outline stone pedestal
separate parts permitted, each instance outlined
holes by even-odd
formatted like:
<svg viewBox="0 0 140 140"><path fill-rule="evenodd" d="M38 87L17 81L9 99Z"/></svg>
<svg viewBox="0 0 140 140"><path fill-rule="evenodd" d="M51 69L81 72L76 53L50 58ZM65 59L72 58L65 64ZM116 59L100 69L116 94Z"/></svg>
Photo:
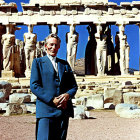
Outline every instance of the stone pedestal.
<svg viewBox="0 0 140 140"><path fill-rule="evenodd" d="M134 75L140 75L140 71L134 71Z"/></svg>
<svg viewBox="0 0 140 140"><path fill-rule="evenodd" d="M10 71L2 70L2 78L8 78L16 76L15 75L15 74L12 70Z"/></svg>
<svg viewBox="0 0 140 140"><path fill-rule="evenodd" d="M26 70L25 73L26 78L30 78L31 74L31 70Z"/></svg>

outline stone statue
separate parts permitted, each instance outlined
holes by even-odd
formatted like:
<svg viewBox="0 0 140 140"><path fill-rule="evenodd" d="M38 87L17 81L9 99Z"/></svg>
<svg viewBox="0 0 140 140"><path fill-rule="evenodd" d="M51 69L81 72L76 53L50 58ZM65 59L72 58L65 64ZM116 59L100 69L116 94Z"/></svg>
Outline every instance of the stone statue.
<svg viewBox="0 0 140 140"><path fill-rule="evenodd" d="M121 36L123 35L119 35L120 39L120 65L121 75L123 75L128 74L129 70L129 54L130 48L127 42L127 38L126 35Z"/></svg>
<svg viewBox="0 0 140 140"><path fill-rule="evenodd" d="M6 29L6 34L2 35L2 39L1 42L3 46L3 69L7 71L13 70L13 62L14 64L13 60L14 62L13 58L14 60L13 54L14 56L14 51L15 39L15 35L10 33L10 26L7 26Z"/></svg>
<svg viewBox="0 0 140 140"><path fill-rule="evenodd" d="M94 24L90 24L87 28L89 34L88 41L86 48L85 55L85 74L88 75L97 75L97 70L96 55L96 47L97 45L95 37L96 29L96 25Z"/></svg>
<svg viewBox="0 0 140 140"><path fill-rule="evenodd" d="M105 30L103 34L102 32L102 28L101 25L96 25L101 27L97 27L97 33L95 35L97 43L96 53L97 61L97 66L98 74L96 75L101 76L105 74L105 70L107 58L107 45L106 41L107 39L107 35L104 33L106 32Z"/></svg>
<svg viewBox="0 0 140 140"><path fill-rule="evenodd" d="M121 25L119 26L120 34L119 32L120 46L120 67L121 75L125 75L128 74L129 70L129 54L130 48L127 42L127 37L124 33L124 29L125 25Z"/></svg>
<svg viewBox="0 0 140 140"><path fill-rule="evenodd" d="M115 67L114 72L116 75L120 75L121 74L120 69L120 62L119 64L120 60L120 45L119 32L116 32L115 41L115 45L116 43L115 48L115 55L114 53L115 61Z"/></svg>
<svg viewBox="0 0 140 140"><path fill-rule="evenodd" d="M37 41L36 48L36 57L43 57L44 55L44 42L40 41L38 43Z"/></svg>
<svg viewBox="0 0 140 140"><path fill-rule="evenodd" d="M35 57L36 51L36 49L37 35L31 32L33 32L33 27L34 26L30 25L28 27L28 33L25 33L24 36L24 41L25 45L24 50L25 48L25 53L26 67L26 72L25 73L26 77L31 77L27 73L31 71L32 62Z"/></svg>
<svg viewBox="0 0 140 140"><path fill-rule="evenodd" d="M73 71L74 71L74 67L76 59L77 48L78 40L79 36L77 32L74 31L75 28L74 25L70 25L70 31L71 32L67 33L66 37L67 47L67 60L69 63Z"/></svg>
<svg viewBox="0 0 140 140"><path fill-rule="evenodd" d="M53 34L57 34L58 30L57 25L55 24L53 24L49 26L49 30L50 34L53 33Z"/></svg>

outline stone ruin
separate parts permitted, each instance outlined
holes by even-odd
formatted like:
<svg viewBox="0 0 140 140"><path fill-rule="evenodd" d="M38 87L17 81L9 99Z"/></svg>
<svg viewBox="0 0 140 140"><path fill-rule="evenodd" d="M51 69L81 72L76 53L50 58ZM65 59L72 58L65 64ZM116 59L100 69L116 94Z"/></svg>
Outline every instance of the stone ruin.
<svg viewBox="0 0 140 140"><path fill-rule="evenodd" d="M45 55L44 40L37 42L37 34L33 33L34 26L43 25L49 26L50 30L50 33L57 33L58 29L58 25L69 25L71 31L66 34L67 52L67 60L71 66L74 72L78 42L79 40L79 33L74 30L77 25L88 25L87 29L89 33L87 46L85 53L85 65L84 76L75 76L79 87L76 97L73 101L76 106L87 110L90 108L94 109L113 108L118 104L126 102L125 98L129 98L125 93L132 93L134 96L132 103L139 105L139 95L134 93L140 93L140 78L139 71L135 72L133 76L129 72L129 54L131 46L129 46L125 32L125 26L131 24L138 25L140 28L140 1L126 2L121 2L119 6L113 2L108 2L108 0L50 0L52 1L46 0L32 0L28 3L21 3L24 12L18 12L16 3L7 3L3 0L0 0L0 14L1 18L0 23L0 49L0 81L6 81L11 83L11 91L8 97L4 98L3 93L1 91L2 98L0 101L3 101L0 107L3 110L7 110L6 114L31 112L35 114L35 98L32 94L29 88L30 87L29 82L32 63L33 59ZM16 39L15 31L20 29L19 25L24 25L28 26L28 32L23 35L24 41ZM116 33L115 40L115 46L114 48L111 34L111 25L116 25L120 31ZM7 105L9 109L5 109ZM33 107L32 111L29 110Z"/></svg>

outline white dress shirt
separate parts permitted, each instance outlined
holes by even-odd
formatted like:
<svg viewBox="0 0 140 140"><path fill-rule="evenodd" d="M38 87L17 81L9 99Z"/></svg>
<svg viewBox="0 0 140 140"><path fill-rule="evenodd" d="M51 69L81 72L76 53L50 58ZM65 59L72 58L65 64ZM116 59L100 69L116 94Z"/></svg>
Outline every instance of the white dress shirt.
<svg viewBox="0 0 140 140"><path fill-rule="evenodd" d="M52 63L54 68L57 73L58 73L58 66L56 62L56 57L57 56L53 57L47 54L48 57Z"/></svg>

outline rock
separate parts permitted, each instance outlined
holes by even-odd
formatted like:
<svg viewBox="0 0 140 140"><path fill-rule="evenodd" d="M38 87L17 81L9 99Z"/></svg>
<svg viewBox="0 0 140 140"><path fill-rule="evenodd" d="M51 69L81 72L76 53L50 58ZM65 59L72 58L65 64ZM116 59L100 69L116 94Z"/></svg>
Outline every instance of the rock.
<svg viewBox="0 0 140 140"><path fill-rule="evenodd" d="M105 109L115 109L115 105L112 103L105 103L104 106Z"/></svg>
<svg viewBox="0 0 140 140"><path fill-rule="evenodd" d="M74 106L74 119L86 119L87 118L85 110L85 106L81 105L78 105Z"/></svg>
<svg viewBox="0 0 140 140"><path fill-rule="evenodd" d="M6 111L6 112L3 116L17 115L22 114L26 114L27 113L27 109L25 104L9 103L7 108Z"/></svg>
<svg viewBox="0 0 140 140"><path fill-rule="evenodd" d="M133 85L131 81L124 81L126 82L122 82L122 86L131 85Z"/></svg>
<svg viewBox="0 0 140 140"><path fill-rule="evenodd" d="M123 95L124 103L131 104L135 104L139 106L140 106L140 92L135 93L137 92L127 92L129 93L124 93Z"/></svg>
<svg viewBox="0 0 140 140"><path fill-rule="evenodd" d="M6 99L8 99L11 91L12 85L10 83L3 81L1 82L0 83L0 102L6 102Z"/></svg>
<svg viewBox="0 0 140 140"><path fill-rule="evenodd" d="M122 103L122 90L117 89L113 88L105 88L104 91L104 103L113 103L115 105Z"/></svg>
<svg viewBox="0 0 140 140"><path fill-rule="evenodd" d="M15 93L9 96L9 103L17 103L22 104L23 103L27 103L31 101L31 96L28 94L21 94Z"/></svg>
<svg viewBox="0 0 140 140"><path fill-rule="evenodd" d="M0 110L6 111L8 104L9 103L0 103Z"/></svg>
<svg viewBox="0 0 140 140"><path fill-rule="evenodd" d="M26 104L27 112L31 112L29 113L34 114L36 113L36 105L34 104Z"/></svg>
<svg viewBox="0 0 140 140"><path fill-rule="evenodd" d="M75 105L84 105L85 107L86 101L86 97L79 97L81 98L73 99L72 98L72 103Z"/></svg>
<svg viewBox="0 0 140 140"><path fill-rule="evenodd" d="M101 94L96 94L98 95L94 95L87 97L86 106L87 107L91 107L93 109L103 109L104 108L103 105L104 107L103 95Z"/></svg>
<svg viewBox="0 0 140 140"><path fill-rule="evenodd" d="M2 103L6 102L6 100L4 96L4 93L2 92L0 92L0 103Z"/></svg>
<svg viewBox="0 0 140 140"><path fill-rule="evenodd" d="M140 108L137 107L139 106L132 104L118 104L117 106L116 104L115 110L116 114L120 116L120 117L127 118L140 118Z"/></svg>
<svg viewBox="0 0 140 140"><path fill-rule="evenodd" d="M31 100L31 102L36 102L37 97L33 94L30 94Z"/></svg>

